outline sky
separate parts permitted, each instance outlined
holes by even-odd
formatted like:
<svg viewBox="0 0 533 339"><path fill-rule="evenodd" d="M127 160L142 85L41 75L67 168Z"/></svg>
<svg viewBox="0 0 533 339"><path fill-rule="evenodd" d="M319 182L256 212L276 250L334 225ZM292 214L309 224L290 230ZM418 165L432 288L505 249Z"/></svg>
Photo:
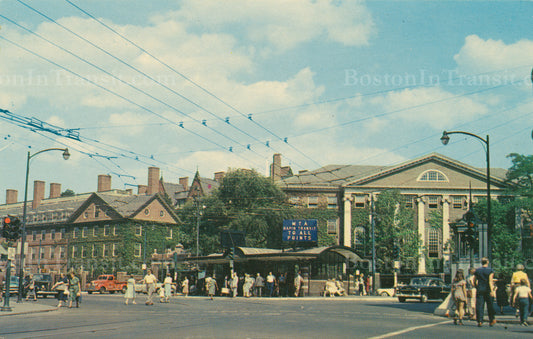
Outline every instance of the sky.
<svg viewBox="0 0 533 339"><path fill-rule="evenodd" d="M77 193L96 191L98 174L111 174L113 189L128 189L147 182L148 166L160 167L164 181L177 182L180 177L192 178L197 170L205 177L233 168L252 168L266 175L274 153L282 153L283 165L290 165L295 173L331 164L393 165L435 152L476 167L486 167L484 143L466 135L452 135L447 147L439 141L444 130L466 131L490 139L491 167L510 168L510 153L532 154L533 92L531 77L533 62L533 1L329 1L235 0L231 1L43 0L0 0L0 110L0 186L0 203L5 203L5 189L16 189L23 200L27 151L31 154L49 148L70 148L71 158L64 162L59 151L48 151L31 158L29 199L33 180L44 180L48 184L54 182Z"/></svg>

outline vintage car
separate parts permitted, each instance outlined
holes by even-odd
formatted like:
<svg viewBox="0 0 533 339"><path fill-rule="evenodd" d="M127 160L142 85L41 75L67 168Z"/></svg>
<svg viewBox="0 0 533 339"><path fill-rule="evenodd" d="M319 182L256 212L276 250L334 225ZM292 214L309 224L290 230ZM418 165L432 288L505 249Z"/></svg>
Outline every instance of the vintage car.
<svg viewBox="0 0 533 339"><path fill-rule="evenodd" d="M393 288L378 288L377 291L377 295L387 297L392 297L396 295L396 289L392 287Z"/></svg>
<svg viewBox="0 0 533 339"><path fill-rule="evenodd" d="M51 275L42 273L38 273L33 275L33 278L35 282L36 294L39 298L39 296L45 298L50 295L51 296L56 296L59 292L55 290L52 290L53 283L53 279Z"/></svg>
<svg viewBox="0 0 533 339"><path fill-rule="evenodd" d="M411 279L409 285L399 286L395 295L398 297L399 302L404 302L408 299L417 299L421 302L425 302L431 299L445 299L450 292L450 288L449 285L445 284L443 280L439 278L429 277L417 277Z"/></svg>
<svg viewBox="0 0 533 339"><path fill-rule="evenodd" d="M101 275L95 280L91 281L87 288L88 294L92 294L94 292L99 292L102 294L108 292L110 293L119 292L125 293L126 291L127 283L124 281L118 281L114 275L107 274L109 275Z"/></svg>

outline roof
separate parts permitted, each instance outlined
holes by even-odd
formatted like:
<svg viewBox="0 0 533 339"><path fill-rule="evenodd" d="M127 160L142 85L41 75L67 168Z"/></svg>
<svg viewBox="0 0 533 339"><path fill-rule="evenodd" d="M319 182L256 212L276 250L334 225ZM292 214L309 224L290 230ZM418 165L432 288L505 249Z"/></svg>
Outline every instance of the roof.
<svg viewBox="0 0 533 339"><path fill-rule="evenodd" d="M447 157L437 153L431 153L421 157L409 160L396 165L381 166L359 165L328 165L312 171L306 171L294 176L280 180L278 184L285 187L283 188L300 187L336 188L365 181L400 170L406 167L414 166L420 163L435 160L446 163L452 166L457 167L477 175L484 176L486 169L473 167L469 165ZM491 168L491 179L501 183L505 181L507 170L500 168Z"/></svg>

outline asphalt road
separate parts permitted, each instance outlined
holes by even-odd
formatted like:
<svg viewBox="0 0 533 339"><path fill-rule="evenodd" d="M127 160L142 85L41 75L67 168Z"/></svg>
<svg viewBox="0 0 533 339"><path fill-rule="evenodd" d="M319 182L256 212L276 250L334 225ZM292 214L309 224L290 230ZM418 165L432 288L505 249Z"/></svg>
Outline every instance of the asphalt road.
<svg viewBox="0 0 533 339"><path fill-rule="evenodd" d="M57 311L4 317L0 317L0 337L11 338L45 337L64 338L81 338L99 336L109 338L337 338L385 338L389 337L422 338L470 338L474 337L493 338L531 338L533 327L527 328L516 325L498 324L492 328L485 326L481 328L476 327L474 322L468 322L463 326L456 326L447 318L437 317L432 314L438 303L432 302L423 304L415 302L400 303L394 298L317 298L311 299L225 298L219 297L212 301L204 297L176 297L168 304L144 305L145 296L140 296L137 305L125 305L122 295L93 295L84 295L84 301L79 309L62 308ZM55 304L53 299L39 299L38 303Z"/></svg>

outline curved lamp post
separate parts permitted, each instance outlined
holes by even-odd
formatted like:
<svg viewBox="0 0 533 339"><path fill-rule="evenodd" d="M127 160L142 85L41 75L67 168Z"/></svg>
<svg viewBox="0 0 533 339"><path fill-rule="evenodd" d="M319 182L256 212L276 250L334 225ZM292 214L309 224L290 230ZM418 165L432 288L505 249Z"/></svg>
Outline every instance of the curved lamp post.
<svg viewBox="0 0 533 339"><path fill-rule="evenodd" d="M467 132L461 131L444 131L442 136L440 139L443 145L447 145L450 139L449 134L462 134L471 136L481 141L486 145L485 149L486 153L486 161L487 167L486 169L487 201L487 255L491 264L492 264L492 252L491 235L492 231L491 208L491 204L490 163L490 150L489 135L487 135L485 139L475 134Z"/></svg>
<svg viewBox="0 0 533 339"><path fill-rule="evenodd" d="M24 273L24 248L26 237L26 227L27 205L28 182L29 174L29 170L30 160L34 157L42 153L50 151L62 151L64 160L68 160L70 158L70 154L67 148L48 148L32 154L28 150L27 157L25 184L25 188L23 210L22 228L21 245L19 263L19 279L18 292L17 303L22 302L23 287Z"/></svg>

